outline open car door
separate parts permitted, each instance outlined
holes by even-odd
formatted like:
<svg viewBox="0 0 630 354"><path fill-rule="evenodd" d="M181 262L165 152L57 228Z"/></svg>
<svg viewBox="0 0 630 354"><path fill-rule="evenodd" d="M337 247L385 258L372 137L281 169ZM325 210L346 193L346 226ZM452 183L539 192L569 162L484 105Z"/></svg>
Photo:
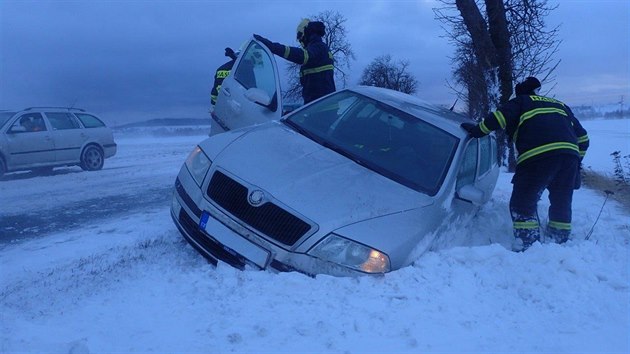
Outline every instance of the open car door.
<svg viewBox="0 0 630 354"><path fill-rule="evenodd" d="M262 123L280 118L282 114L282 106L278 68L273 54L263 45L253 38L238 56L229 76L224 79L220 89L212 116L216 123L224 130L230 130Z"/></svg>

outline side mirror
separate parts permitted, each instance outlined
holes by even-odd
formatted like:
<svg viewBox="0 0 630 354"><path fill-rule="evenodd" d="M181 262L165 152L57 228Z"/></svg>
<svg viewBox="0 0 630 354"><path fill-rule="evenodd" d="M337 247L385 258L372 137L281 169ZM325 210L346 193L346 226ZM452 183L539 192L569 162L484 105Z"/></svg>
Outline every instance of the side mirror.
<svg viewBox="0 0 630 354"><path fill-rule="evenodd" d="M244 95L250 101L261 105L267 107L270 105L272 99L268 96L266 92L261 89L257 88L251 88L247 90L246 91Z"/></svg>
<svg viewBox="0 0 630 354"><path fill-rule="evenodd" d="M26 128L24 126L20 125L13 125L8 131L8 133L20 133L27 132Z"/></svg>
<svg viewBox="0 0 630 354"><path fill-rule="evenodd" d="M461 187L457 192L457 196L461 199L471 202L475 205L482 205L484 201L484 192L479 189L475 187L471 184Z"/></svg>

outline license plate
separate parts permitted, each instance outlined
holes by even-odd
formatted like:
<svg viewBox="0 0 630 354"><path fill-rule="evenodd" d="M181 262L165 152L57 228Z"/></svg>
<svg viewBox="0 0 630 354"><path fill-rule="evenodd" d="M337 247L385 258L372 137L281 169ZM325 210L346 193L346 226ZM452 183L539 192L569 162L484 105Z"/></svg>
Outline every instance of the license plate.
<svg viewBox="0 0 630 354"><path fill-rule="evenodd" d="M207 234L215 240L229 253L243 257L260 268L265 268L271 253L263 248L253 243L247 239L228 228L217 220L212 219L208 212L204 211L201 216L199 224L200 229L204 230Z"/></svg>

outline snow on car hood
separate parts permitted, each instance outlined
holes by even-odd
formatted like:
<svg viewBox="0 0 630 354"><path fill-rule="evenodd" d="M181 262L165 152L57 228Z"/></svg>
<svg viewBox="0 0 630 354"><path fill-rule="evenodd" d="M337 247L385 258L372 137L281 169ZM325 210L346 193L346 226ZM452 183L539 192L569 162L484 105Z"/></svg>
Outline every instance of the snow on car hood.
<svg viewBox="0 0 630 354"><path fill-rule="evenodd" d="M235 176L272 195L275 199L324 227L334 228L371 218L429 205L433 202L429 196L412 190L360 165L337 153L316 143L278 122L274 122L255 127L232 142L214 159L213 166L227 171Z"/></svg>

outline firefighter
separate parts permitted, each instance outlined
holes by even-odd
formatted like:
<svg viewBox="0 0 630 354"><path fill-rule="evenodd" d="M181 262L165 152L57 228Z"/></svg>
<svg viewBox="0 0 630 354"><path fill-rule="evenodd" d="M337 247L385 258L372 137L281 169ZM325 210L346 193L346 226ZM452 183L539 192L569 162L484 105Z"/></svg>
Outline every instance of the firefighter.
<svg viewBox="0 0 630 354"><path fill-rule="evenodd" d="M230 47L225 48L225 55L231 59L222 65L216 70L215 74L214 83L211 92L211 104L213 108L215 104L223 81L229 74L235 62L237 55Z"/></svg>
<svg viewBox="0 0 630 354"><path fill-rule="evenodd" d="M569 239L571 228L571 208L573 189L579 188L579 167L589 145L589 139L586 131L575 117L569 107L556 99L539 95L541 84L535 77L529 77L515 87L516 96L496 111L490 114L479 124L463 123L462 127L474 138L478 138L498 129L505 129L508 136L515 144L518 153L516 170L512 180L513 188L510 205L515 241L513 248L516 251L524 251L535 242L540 240L540 229L537 214L537 203L546 188L549 192L549 218L546 228L546 235L557 243L564 243Z"/></svg>
<svg viewBox="0 0 630 354"><path fill-rule="evenodd" d="M304 104L306 104L325 95L335 91L333 57L327 45L323 42L322 38L325 34L325 25L319 21L311 21L307 19L303 19L299 24L297 28L297 39L303 48L286 46L278 43L273 42L259 35L254 34L254 38L266 46L276 55L280 56L289 61L301 65L300 72L300 82L302 86L302 93Z"/></svg>

